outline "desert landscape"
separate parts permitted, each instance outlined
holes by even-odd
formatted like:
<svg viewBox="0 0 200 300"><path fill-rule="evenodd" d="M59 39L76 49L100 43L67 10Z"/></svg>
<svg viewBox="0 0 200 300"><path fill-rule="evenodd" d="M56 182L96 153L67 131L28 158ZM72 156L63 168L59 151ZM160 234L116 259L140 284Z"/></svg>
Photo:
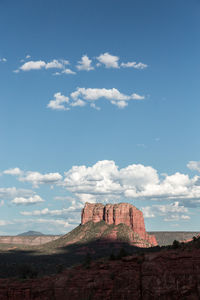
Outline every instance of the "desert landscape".
<svg viewBox="0 0 200 300"><path fill-rule="evenodd" d="M196 0L71 0L0 0L0 300L200 300L200 147L199 128L200 94L199 90L200 66L200 2Z"/></svg>
<svg viewBox="0 0 200 300"><path fill-rule="evenodd" d="M0 252L0 299L18 300L25 299L76 299L134 299L182 299L198 299L199 295L200 245L200 237L194 236L185 242L176 240L171 244L163 246L158 244L157 237L161 239L161 244L166 239L172 238L168 232L164 238L162 233L146 233L142 212L129 203L111 204L103 205L86 203L82 213L81 224L68 234L55 237L49 242L50 236L46 237L47 243L35 246L27 243L28 239L33 239L33 237L16 237L12 244L1 243ZM173 237L189 238L194 233L173 233Z"/></svg>

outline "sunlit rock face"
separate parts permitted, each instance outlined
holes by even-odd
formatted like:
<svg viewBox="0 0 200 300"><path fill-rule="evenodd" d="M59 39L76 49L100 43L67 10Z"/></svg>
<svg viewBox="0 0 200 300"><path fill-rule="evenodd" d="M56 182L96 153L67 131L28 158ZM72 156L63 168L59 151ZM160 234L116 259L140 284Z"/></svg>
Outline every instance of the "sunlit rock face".
<svg viewBox="0 0 200 300"><path fill-rule="evenodd" d="M81 220L82 225L90 221L96 223L101 221L105 221L108 225L115 224L113 225L124 224L129 226L138 237L149 242L151 246L156 246L157 242L155 236L152 235L150 236L146 233L144 221L143 213L134 206L128 203L110 204L104 205L100 203L94 204L87 202L84 207L82 211Z"/></svg>

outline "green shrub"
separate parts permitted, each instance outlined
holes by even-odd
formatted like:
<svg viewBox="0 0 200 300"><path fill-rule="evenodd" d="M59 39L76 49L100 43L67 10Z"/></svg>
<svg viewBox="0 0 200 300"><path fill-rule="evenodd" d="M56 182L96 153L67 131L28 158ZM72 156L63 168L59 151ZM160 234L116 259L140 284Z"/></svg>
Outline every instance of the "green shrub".
<svg viewBox="0 0 200 300"><path fill-rule="evenodd" d="M176 249L181 247L181 245L179 241L175 240L174 239L172 246L173 249Z"/></svg>
<svg viewBox="0 0 200 300"><path fill-rule="evenodd" d="M121 259L123 257L127 256L128 254L124 248L121 248L117 257L117 259Z"/></svg>
<svg viewBox="0 0 200 300"><path fill-rule="evenodd" d="M32 265L26 264L22 264L21 266L20 264L18 275L19 273L19 277L23 279L34 278L36 278L38 274L38 272Z"/></svg>
<svg viewBox="0 0 200 300"><path fill-rule="evenodd" d="M113 261L113 260L117 259L116 258L113 252L109 255L111 256L108 258Z"/></svg>
<svg viewBox="0 0 200 300"><path fill-rule="evenodd" d="M87 253L84 260L83 265L85 268L89 269L90 267L91 262L92 258L91 260L91 255L88 253Z"/></svg>

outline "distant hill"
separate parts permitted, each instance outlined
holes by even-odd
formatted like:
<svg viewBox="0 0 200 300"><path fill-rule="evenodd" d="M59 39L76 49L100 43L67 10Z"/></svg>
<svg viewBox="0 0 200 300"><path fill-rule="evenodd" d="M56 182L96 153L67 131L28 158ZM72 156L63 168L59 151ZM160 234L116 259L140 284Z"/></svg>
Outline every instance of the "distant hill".
<svg viewBox="0 0 200 300"><path fill-rule="evenodd" d="M18 236L41 236L46 235L40 232L34 231L28 231L17 235Z"/></svg>
<svg viewBox="0 0 200 300"><path fill-rule="evenodd" d="M199 234L199 232L179 231L150 231L152 232L148 232L148 234L152 234L155 236L157 241L160 247L161 246L172 245L174 240L181 241L190 239Z"/></svg>

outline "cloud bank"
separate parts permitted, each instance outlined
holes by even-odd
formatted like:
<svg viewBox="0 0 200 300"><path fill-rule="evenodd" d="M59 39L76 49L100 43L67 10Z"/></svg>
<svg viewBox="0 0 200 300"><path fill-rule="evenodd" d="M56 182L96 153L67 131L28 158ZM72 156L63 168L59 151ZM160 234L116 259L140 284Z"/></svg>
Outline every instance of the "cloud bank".
<svg viewBox="0 0 200 300"><path fill-rule="evenodd" d="M183 202L185 206L191 206L192 203L198 205L200 201L200 193L199 176L195 176L191 178L186 174L176 173L171 175L159 176L157 170L150 166L145 166L141 164L133 164L121 169L113 161L103 160L105 161L100 161L90 167L82 166L73 166L70 170L65 173L65 177L62 184L66 189L74 194L82 201L107 201L119 199L138 200L178 200Z"/></svg>
<svg viewBox="0 0 200 300"><path fill-rule="evenodd" d="M140 62L131 61L127 62L120 62L120 57L109 53L105 52L94 58L90 59L87 54L82 55L81 59L78 61L74 67L76 67L77 71L91 71L95 69L95 67L104 67L107 69L119 69L124 68L143 69L147 68L148 66L147 64ZM76 74L76 72L65 66L70 64L68 60L62 59L54 59L48 62L41 60L30 60L26 61L22 59L23 64L16 70L12 71L18 74L20 70L21 71L28 72L26 71L36 70L47 69L45 70L52 69L56 69L61 70L52 75L71 74ZM6 62L7 60L3 57L0 62ZM31 58L31 56L27 54L26 60Z"/></svg>
<svg viewBox="0 0 200 300"><path fill-rule="evenodd" d="M143 100L146 98L145 97L135 93L128 95L121 93L118 89L114 88L110 89L102 88L77 88L76 91L72 92L69 97L63 95L59 92L54 94L54 99L50 100L50 101L47 105L47 107L53 110L70 110L70 107L75 107L77 106L82 107L88 104L93 108L97 108L95 104L96 104L96 102L102 99L106 99L109 103L116 106L121 109L129 105L127 104L132 100Z"/></svg>

